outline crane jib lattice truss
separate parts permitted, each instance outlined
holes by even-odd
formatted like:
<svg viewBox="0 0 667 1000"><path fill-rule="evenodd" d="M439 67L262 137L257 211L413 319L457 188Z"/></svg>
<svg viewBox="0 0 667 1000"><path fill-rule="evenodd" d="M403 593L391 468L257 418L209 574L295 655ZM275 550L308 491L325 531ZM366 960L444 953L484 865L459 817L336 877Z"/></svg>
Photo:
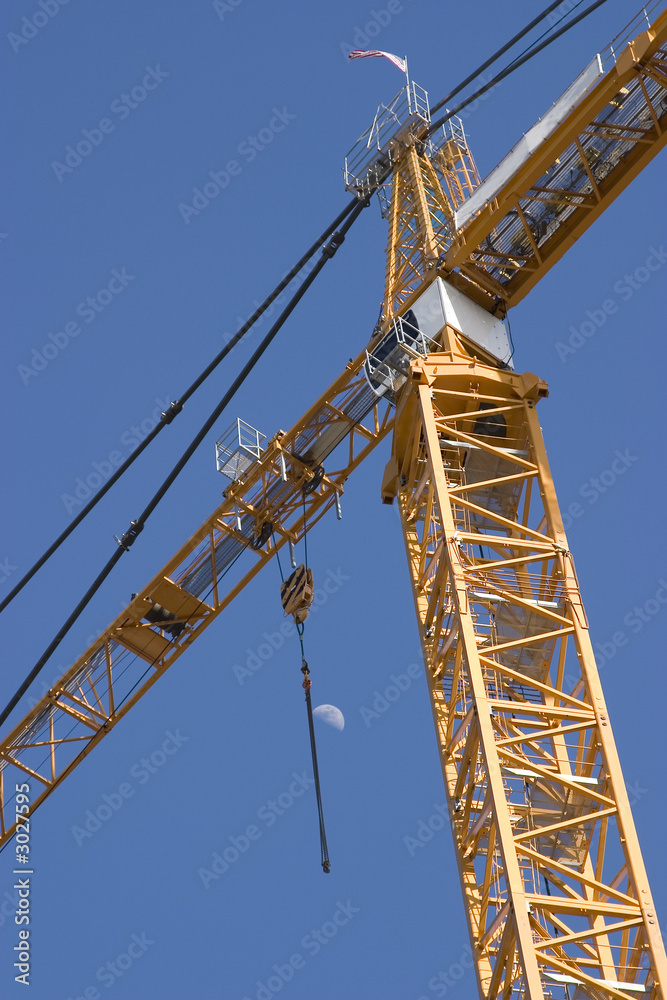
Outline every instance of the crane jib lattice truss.
<svg viewBox="0 0 667 1000"><path fill-rule="evenodd" d="M597 58L486 179L480 182L460 121L451 118L445 129L431 131L427 96L413 84L381 113L346 163L346 185L362 197L377 189L390 227L382 319L369 344L288 433L280 432L235 467L223 503L94 643L0 743L0 841L4 844L15 834L13 790L28 775L40 786L32 813L281 548L296 541L339 501L346 478L392 430L392 450L382 484L383 501L398 500L480 996L578 1000L665 998L667 963L590 642L588 625L536 414L547 385L535 375L514 373L502 319L667 142L667 14L643 10L624 34Z"/></svg>

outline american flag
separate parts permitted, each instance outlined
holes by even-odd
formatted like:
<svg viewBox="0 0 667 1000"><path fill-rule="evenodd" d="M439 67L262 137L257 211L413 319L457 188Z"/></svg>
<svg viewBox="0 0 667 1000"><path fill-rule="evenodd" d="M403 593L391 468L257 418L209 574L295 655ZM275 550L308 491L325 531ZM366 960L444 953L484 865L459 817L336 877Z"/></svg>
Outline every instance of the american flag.
<svg viewBox="0 0 667 1000"><path fill-rule="evenodd" d="M349 53L348 58L353 59L369 57L385 57L404 73L407 73L407 60L387 52L376 50L355 50Z"/></svg>

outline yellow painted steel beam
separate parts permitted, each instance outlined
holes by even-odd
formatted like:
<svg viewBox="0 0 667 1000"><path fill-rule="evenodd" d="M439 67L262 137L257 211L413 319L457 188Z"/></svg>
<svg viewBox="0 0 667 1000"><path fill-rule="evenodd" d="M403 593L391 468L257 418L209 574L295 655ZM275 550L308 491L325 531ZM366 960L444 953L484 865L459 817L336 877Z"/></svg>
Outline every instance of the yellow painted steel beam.
<svg viewBox="0 0 667 1000"><path fill-rule="evenodd" d="M464 214L467 199L481 183L479 177L462 132L458 143L436 136L415 145L414 137L395 153L383 317L385 321L406 310L438 273L488 310L500 315L519 302L595 221L667 143L667 10L663 10L650 26L608 60L612 63L562 120L513 171L509 170L501 187L490 186L488 197L468 219ZM421 219L428 206L430 226Z"/></svg>
<svg viewBox="0 0 667 1000"><path fill-rule="evenodd" d="M288 433L278 432L205 523L0 744L0 845L13 836L13 787L27 773L43 786L32 813L287 542L296 542L336 501L348 476L394 426L393 451L382 485L384 500L398 499L480 996L544 1000L563 975L596 1000L628 996L629 984L644 988L647 1000L664 1000L667 964L588 634L588 626L535 411L547 388L537 377L501 371L467 354L456 333L441 330L443 353L415 363L392 418L391 406L373 397L359 356ZM411 138L395 153L383 317L385 331L439 273L488 309L501 313L523 297L667 141L667 13L619 54L613 66L470 221L457 230L455 219L480 181L462 133L429 145ZM339 444L345 453L317 484L317 469ZM560 176L563 163L575 163L584 179L574 188ZM365 425L351 416L371 394ZM634 109L628 121L609 120L623 104ZM155 621L156 605L170 617Z"/></svg>
<svg viewBox="0 0 667 1000"><path fill-rule="evenodd" d="M628 996L632 985L651 1000L664 1000L667 962L592 651L583 607L535 409L547 388L539 379L499 370L451 351L416 360L398 403L392 454L384 484L385 496L398 499L445 786L480 993L483 998L518 997L542 1000L564 976L597 999ZM525 495L536 480L529 506Z"/></svg>
<svg viewBox="0 0 667 1000"><path fill-rule="evenodd" d="M388 213L389 225L383 316L383 328L408 308L417 294L422 291L424 282L436 277L436 267L450 245L454 228L454 209L465 193L470 194L474 184L479 182L479 176L462 133L458 143L451 139L429 156L421 143L409 136L397 154L392 178L391 199Z"/></svg>
<svg viewBox="0 0 667 1000"><path fill-rule="evenodd" d="M224 501L176 554L0 743L0 847L15 833L14 787L27 774L43 786L26 815L30 815L89 753L288 541L297 542L335 503L347 478L391 429L394 410L371 392L363 372L365 353L355 359L289 432L275 434L260 457L225 492ZM316 489L304 492L326 453L339 444L343 445L327 463L327 472ZM347 410L357 412L361 402L369 409L365 424L345 415ZM158 622L146 619L156 605L174 617ZM259 533L267 523L270 527L264 541Z"/></svg>
<svg viewBox="0 0 667 1000"><path fill-rule="evenodd" d="M615 62L558 127L468 224L458 231L441 270L444 275L456 271L500 297L508 307L517 304L667 143L667 11L663 11L650 26L620 52ZM548 224L554 232L533 232L526 218L535 208L549 202L553 207L553 217ZM634 99L632 119L622 124L604 124L605 117L619 109L618 105L629 107ZM522 222L523 239L517 226L514 246L506 246L508 237L501 232L504 226L509 230L513 215ZM575 170L586 174L587 182L572 192L566 180ZM569 164L558 183L552 184L548 178L558 175L559 164ZM603 156L595 158L602 139L608 142Z"/></svg>

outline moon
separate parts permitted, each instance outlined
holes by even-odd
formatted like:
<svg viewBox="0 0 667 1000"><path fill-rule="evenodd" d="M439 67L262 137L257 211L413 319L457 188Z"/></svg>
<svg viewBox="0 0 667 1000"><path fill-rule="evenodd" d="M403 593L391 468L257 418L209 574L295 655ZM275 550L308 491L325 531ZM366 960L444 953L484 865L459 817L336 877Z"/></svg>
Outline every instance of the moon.
<svg viewBox="0 0 667 1000"><path fill-rule="evenodd" d="M313 712L314 717L340 731L343 730L345 722L342 712L335 706L325 704L315 708Z"/></svg>

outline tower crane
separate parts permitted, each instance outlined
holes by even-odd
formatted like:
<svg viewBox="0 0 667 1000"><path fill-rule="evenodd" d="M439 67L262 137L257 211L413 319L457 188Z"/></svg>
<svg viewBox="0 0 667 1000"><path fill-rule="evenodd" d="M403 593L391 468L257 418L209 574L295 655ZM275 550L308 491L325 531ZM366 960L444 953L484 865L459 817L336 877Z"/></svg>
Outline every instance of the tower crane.
<svg viewBox="0 0 667 1000"><path fill-rule="evenodd" d="M218 446L218 466L230 482L217 509L0 743L0 843L15 835L14 788L29 776L40 789L29 810L31 815L281 549L291 549L327 512L338 507L346 480L383 439L391 437L391 451L381 485L382 502L398 505L479 993L484 998L664 998L667 962L589 636L589 627L536 412L549 387L539 376L514 370L505 317L657 153L667 140L667 10L650 22L644 12L594 60L484 180L480 179L459 118L433 123L426 94L411 80L379 114L345 160L346 189L363 201L378 192L389 230L382 314L370 340L289 431L278 431L268 441L240 420Z"/></svg>

